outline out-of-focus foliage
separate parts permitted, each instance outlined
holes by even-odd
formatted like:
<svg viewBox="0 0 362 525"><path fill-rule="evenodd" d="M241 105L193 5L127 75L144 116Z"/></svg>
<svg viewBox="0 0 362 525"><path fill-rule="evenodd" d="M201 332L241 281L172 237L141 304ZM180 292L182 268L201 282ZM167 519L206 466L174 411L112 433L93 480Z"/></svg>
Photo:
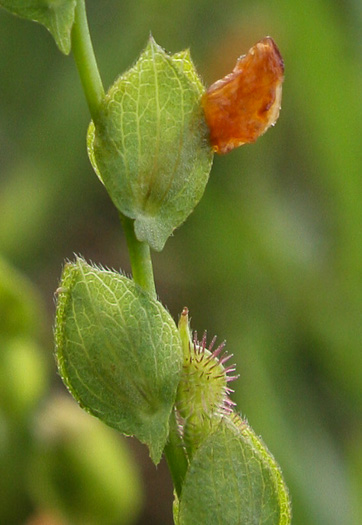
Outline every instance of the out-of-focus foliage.
<svg viewBox="0 0 362 525"><path fill-rule="evenodd" d="M90 525L130 525L135 523L141 508L141 494L138 474L124 442L119 440L119 436L97 420L85 415L71 399L63 396L51 397L37 421L37 439L32 448L27 473L28 490L38 509L51 509L56 517L61 519L61 524L82 525L86 523Z"/></svg>
<svg viewBox="0 0 362 525"><path fill-rule="evenodd" d="M50 351L48 357L39 343L43 314L40 298L28 280L2 259L0 259L0 318L1 322L0 339L0 523L9 524L38 523L63 525L67 523L97 525L132 525L140 512L142 495L137 471L124 442L113 431L83 413L69 397L50 395L48 388L50 373Z"/></svg>
<svg viewBox="0 0 362 525"><path fill-rule="evenodd" d="M245 146L225 157L216 157L205 195L195 211L154 260L158 293L175 318L186 304L191 310L192 326L227 339L228 349L235 354L241 378L236 384L236 402L279 461L293 499L293 525L353 525L361 522L362 372L362 106L361 37L362 11L358 0L289 2L192 0L177 1L147 0L141 4L129 0L87 1L93 39L106 87L136 60L151 30L157 41L172 53L190 46L194 62L207 85L231 71L237 57L267 33L273 36L286 60L282 110L278 124L254 145ZM57 285L62 261L76 252L96 262L130 271L124 241L119 229L117 214L89 165L85 148L85 135L89 118L73 62L59 53L50 36L42 28L1 12L0 95L0 251L37 283L49 307L48 332L50 349L53 306L52 294ZM158 523L172 523L169 514ZM171 507L169 500L158 505Z"/></svg>

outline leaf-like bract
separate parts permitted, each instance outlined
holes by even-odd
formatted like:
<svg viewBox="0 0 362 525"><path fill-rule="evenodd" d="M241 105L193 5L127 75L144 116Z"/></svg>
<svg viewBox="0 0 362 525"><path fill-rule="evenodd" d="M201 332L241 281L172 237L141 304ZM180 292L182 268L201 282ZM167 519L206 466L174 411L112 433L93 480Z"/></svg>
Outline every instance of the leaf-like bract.
<svg viewBox="0 0 362 525"><path fill-rule="evenodd" d="M155 250L161 250L169 236L190 214L203 195L211 167L213 155L208 139L208 132L200 100L204 90L187 51L170 56L150 38L148 45L134 66L117 79L106 95L95 125L91 123L88 135L88 146L89 156L96 173L104 184L114 204L121 213L135 220L135 232L138 239L146 242Z"/></svg>
<svg viewBox="0 0 362 525"><path fill-rule="evenodd" d="M138 287L133 281L118 273L93 267L80 258L74 263L66 263L58 293L56 328L57 361L62 378L69 390L82 407L122 433L135 436L149 447L151 456L155 464L159 461L168 436L168 421L175 399L182 361L181 343L175 323L163 306Z"/></svg>
<svg viewBox="0 0 362 525"><path fill-rule="evenodd" d="M263 443L246 423L235 415L222 418L216 429L208 435L193 456L183 484L179 505L175 510L178 525L206 524L211 525L288 525L290 521L290 510L288 494L282 478L280 470L275 461Z"/></svg>
<svg viewBox="0 0 362 525"><path fill-rule="evenodd" d="M52 35L59 49L65 54L69 54L71 47L71 32L74 20L74 13L76 4L76 0L0 0L0 6L14 14L39 23L46 27Z"/></svg>

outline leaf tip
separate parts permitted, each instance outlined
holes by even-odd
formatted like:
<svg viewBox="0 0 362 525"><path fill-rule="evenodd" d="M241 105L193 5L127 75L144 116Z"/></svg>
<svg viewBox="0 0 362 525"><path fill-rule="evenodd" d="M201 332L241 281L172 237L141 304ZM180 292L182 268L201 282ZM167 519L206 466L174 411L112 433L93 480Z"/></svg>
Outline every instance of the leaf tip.
<svg viewBox="0 0 362 525"><path fill-rule="evenodd" d="M145 48L149 48L157 51L162 53L163 54L167 54L165 50L157 43L151 32L150 32L148 40L147 47Z"/></svg>

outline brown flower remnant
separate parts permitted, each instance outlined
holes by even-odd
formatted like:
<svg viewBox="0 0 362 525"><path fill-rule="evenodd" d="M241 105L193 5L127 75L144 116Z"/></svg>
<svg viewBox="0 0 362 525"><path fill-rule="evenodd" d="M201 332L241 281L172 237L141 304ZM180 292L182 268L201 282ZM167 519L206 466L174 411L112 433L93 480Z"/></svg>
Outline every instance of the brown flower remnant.
<svg viewBox="0 0 362 525"><path fill-rule="evenodd" d="M284 75L284 64L280 53L275 43L271 37L265 37L252 47L247 54L239 58L233 71L222 79L214 83L203 96L202 101L207 124L210 130L210 140L215 152L220 153L226 153L243 144L253 142L271 126L274 125L279 115Z"/></svg>

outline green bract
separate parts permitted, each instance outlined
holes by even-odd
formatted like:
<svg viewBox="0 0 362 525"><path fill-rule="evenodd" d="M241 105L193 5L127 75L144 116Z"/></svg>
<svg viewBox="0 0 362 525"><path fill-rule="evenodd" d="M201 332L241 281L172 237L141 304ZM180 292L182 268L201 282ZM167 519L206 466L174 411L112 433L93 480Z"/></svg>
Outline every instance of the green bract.
<svg viewBox="0 0 362 525"><path fill-rule="evenodd" d="M51 33L59 49L65 54L69 54L71 47L71 32L74 20L74 13L76 4L76 0L0 0L0 5L12 13L20 16L24 18L38 22L45 26Z"/></svg>
<svg viewBox="0 0 362 525"><path fill-rule="evenodd" d="M93 166L115 205L121 213L135 220L135 232L138 240L145 241L155 250L161 250L169 236L190 214L203 195L211 167L213 154L207 137L208 133L200 101L204 89L196 72L187 51L170 56L151 39L135 66L118 78L105 97L95 125L91 123L88 135L88 151Z"/></svg>
<svg viewBox="0 0 362 525"><path fill-rule="evenodd" d="M155 464L159 461L168 436L168 421L175 399L182 363L181 343L175 323L160 303L154 300L133 282L120 274L90 266L80 258L74 263L69 263L65 266L59 290L56 323L57 360L63 380L70 391L82 407L122 433L135 436L149 447L151 456Z"/></svg>
<svg viewBox="0 0 362 525"><path fill-rule="evenodd" d="M199 524L218 525L222 524L233 525L289 525L291 517L288 494L278 466L266 447L247 424L235 416L221 418L215 430L207 436L195 453L186 474L180 498L175 507L175 522L179 525L192 525Z"/></svg>

